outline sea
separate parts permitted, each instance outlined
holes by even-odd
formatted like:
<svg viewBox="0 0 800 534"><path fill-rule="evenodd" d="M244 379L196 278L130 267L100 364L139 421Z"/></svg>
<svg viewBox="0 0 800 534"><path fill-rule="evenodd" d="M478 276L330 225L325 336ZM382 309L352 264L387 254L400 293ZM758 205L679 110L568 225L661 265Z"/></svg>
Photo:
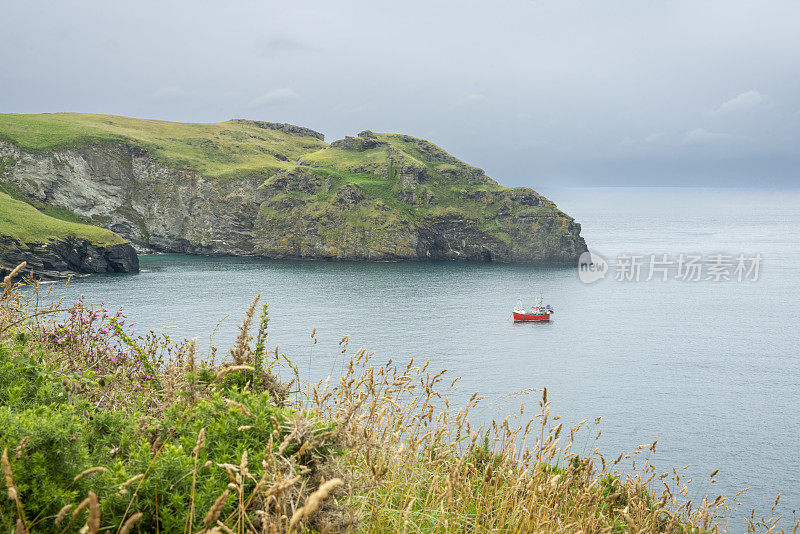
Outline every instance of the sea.
<svg viewBox="0 0 800 534"><path fill-rule="evenodd" d="M377 363L413 361L460 379L450 401L457 404L476 392L486 397L473 415L474 426L518 412L522 403L534 414L543 387L547 387L552 412L567 426L587 419L591 428L576 439L576 451L590 453L596 447L610 460L658 440L653 460L660 471L675 468L691 481L688 497L731 495L748 487L725 527L731 532L743 532L751 509L768 517L778 494L782 495L775 512L789 518L800 505L800 464L797 453L800 442L800 191L681 188L562 188L539 190L582 224L582 234L595 257L594 266L542 267L452 262L426 263L374 263L270 260L169 255L142 255L140 274L93 276L55 285L52 295L123 309L138 335L151 330L177 338L197 338L204 355L213 344L224 354L235 338L244 311L258 293L269 306L269 346L292 358L304 379L335 378L341 369L340 340L349 335L349 350L365 347ZM550 323L514 323L510 314L518 298L528 307L538 298L555 309ZM712 485L709 473L719 469Z"/></svg>

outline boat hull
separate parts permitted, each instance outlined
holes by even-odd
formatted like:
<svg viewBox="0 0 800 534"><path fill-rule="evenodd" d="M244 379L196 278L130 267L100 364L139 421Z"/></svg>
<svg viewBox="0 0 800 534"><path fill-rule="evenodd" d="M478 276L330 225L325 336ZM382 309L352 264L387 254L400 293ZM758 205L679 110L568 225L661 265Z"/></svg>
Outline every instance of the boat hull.
<svg viewBox="0 0 800 534"><path fill-rule="evenodd" d="M515 322L546 322L550 320L550 314L525 314L516 312L512 312L513 316Z"/></svg>

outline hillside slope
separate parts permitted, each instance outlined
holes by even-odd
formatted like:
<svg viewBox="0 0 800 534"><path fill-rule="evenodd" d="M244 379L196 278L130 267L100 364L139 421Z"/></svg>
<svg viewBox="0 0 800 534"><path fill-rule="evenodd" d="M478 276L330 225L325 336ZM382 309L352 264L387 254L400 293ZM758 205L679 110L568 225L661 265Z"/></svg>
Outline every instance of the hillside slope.
<svg viewBox="0 0 800 534"><path fill-rule="evenodd" d="M132 241L141 250L212 254L260 255L265 257L364 260L428 260L451 259L569 265L586 249L578 224L547 199L527 188L504 188L480 170L461 161L430 142L404 135L366 132L327 145L319 132L291 125L241 120L212 124L185 124L99 115L68 114L14 115L0 115L0 157L4 163L0 181L15 187L31 200L71 211Z"/></svg>
<svg viewBox="0 0 800 534"><path fill-rule="evenodd" d="M173 168L198 171L205 176L222 178L234 176L256 170L286 168L298 156L326 146L323 135L310 129L284 124L239 120L208 124L190 124L104 115L72 113L55 113L34 115L0 114L0 138L5 140L28 152L47 153L63 149L73 149L122 143L147 150L153 158Z"/></svg>

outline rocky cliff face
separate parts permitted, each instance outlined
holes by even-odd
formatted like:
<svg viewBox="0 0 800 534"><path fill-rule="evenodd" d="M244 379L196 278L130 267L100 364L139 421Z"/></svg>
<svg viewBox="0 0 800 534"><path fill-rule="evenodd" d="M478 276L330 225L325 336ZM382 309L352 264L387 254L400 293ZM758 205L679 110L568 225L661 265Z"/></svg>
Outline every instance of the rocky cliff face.
<svg viewBox="0 0 800 534"><path fill-rule="evenodd" d="M23 243L9 236L0 235L0 280L16 266L26 260L27 265L23 273L33 273L37 278L54 279L83 274L134 273L139 271L139 263L135 250L128 244L102 245L95 244L83 239L71 237L51 243Z"/></svg>
<svg viewBox="0 0 800 534"><path fill-rule="evenodd" d="M141 251L154 251L208 254L252 254L253 222L259 206L258 187L264 179L255 176L227 182L205 179L196 172L175 170L158 163L143 150L123 144L60 150L43 154L29 153L0 140L0 157L14 162L7 166L2 180L13 184L26 195L40 202L67 209L130 240Z"/></svg>
<svg viewBox="0 0 800 534"><path fill-rule="evenodd" d="M69 210L130 240L139 251L153 251L227 255L255 255L277 258L315 258L353 260L459 260L559 264L572 264L586 248L577 222L555 208L554 204L531 190L502 188L484 175L482 170L466 165L430 143L407 136L366 133L334 143L324 150L299 158L297 164L281 170L241 173L226 178L209 178L196 171L176 170L153 158L146 150L122 142L41 152L26 151L9 142L0 140L0 157L9 162L0 180L14 184L22 193L38 201Z"/></svg>

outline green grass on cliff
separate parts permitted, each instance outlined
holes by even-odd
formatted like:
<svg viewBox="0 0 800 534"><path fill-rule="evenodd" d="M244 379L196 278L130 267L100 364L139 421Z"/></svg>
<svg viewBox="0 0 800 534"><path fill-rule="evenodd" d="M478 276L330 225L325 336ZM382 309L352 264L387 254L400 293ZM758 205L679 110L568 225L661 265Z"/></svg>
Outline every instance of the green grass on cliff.
<svg viewBox="0 0 800 534"><path fill-rule="evenodd" d="M218 123L192 124L104 115L74 113L31 114L0 114L0 137L28 151L43 152L67 148L81 148L93 145L121 142L138 146L148 150L155 158L172 167L195 170L208 177L223 177L267 169L279 169L291 166L298 156L326 147L327 143L314 137L291 135L279 130L263 127L252 121L234 120Z"/></svg>
<svg viewBox="0 0 800 534"><path fill-rule="evenodd" d="M25 243L38 243L51 242L71 236L79 237L97 244L119 244L125 242L120 236L108 230L99 227L58 219L39 211L28 203L13 198L0 190L0 235L6 235Z"/></svg>
<svg viewBox="0 0 800 534"><path fill-rule="evenodd" d="M413 215L413 208L397 199L393 191L393 180L379 175L368 173L352 173L334 168L323 168L314 169L316 173L332 180L329 192L322 192L316 195L317 200L326 202L330 200L338 189L348 184L353 184L357 186L370 198L381 202L384 206L397 210L407 217Z"/></svg>
<svg viewBox="0 0 800 534"><path fill-rule="evenodd" d="M471 219L485 219L495 217L498 205L470 200L468 195L481 191L489 193L499 193L509 189L485 176L480 178L470 177L471 173L481 174L476 168L455 158L439 147L427 141L400 134L372 133L380 145L366 150L351 150L335 146L330 146L302 157L304 163L315 166L315 172L334 178L330 189L334 190L348 183L357 184L369 197L381 201L385 206L397 210L407 219L428 215L459 215ZM421 183L416 186L415 193L422 198L429 194L434 200L431 204L423 202L413 205L398 200L398 196L405 188L400 177L401 172L420 172L425 174ZM324 200L325 193L318 195Z"/></svg>
<svg viewBox="0 0 800 534"><path fill-rule="evenodd" d="M70 210L53 206L47 204L36 200L24 194L16 184L8 183L0 181L0 193L4 193L16 200L24 202L32 206L42 213L49 216L63 221L81 224L92 224L89 220L82 218ZM2 168L0 168L0 177L2 174Z"/></svg>

